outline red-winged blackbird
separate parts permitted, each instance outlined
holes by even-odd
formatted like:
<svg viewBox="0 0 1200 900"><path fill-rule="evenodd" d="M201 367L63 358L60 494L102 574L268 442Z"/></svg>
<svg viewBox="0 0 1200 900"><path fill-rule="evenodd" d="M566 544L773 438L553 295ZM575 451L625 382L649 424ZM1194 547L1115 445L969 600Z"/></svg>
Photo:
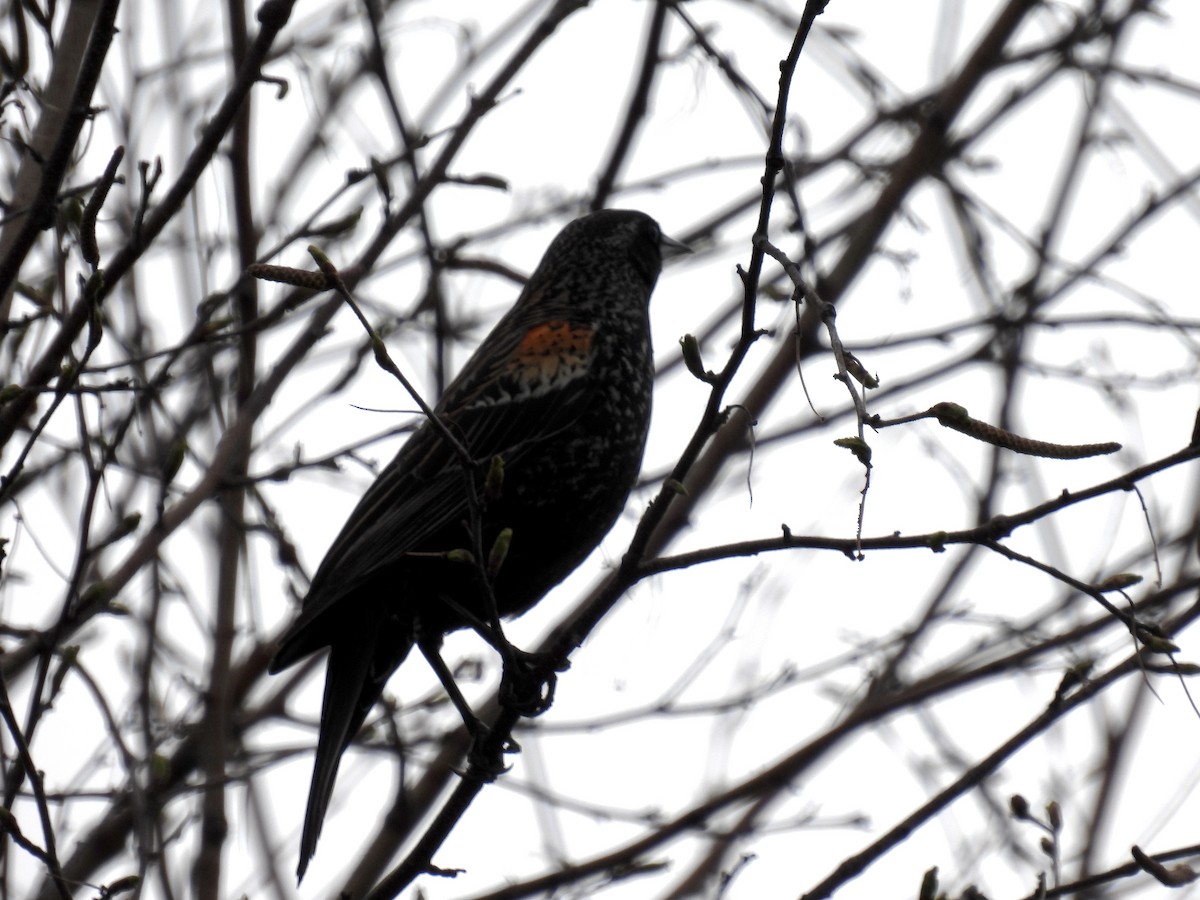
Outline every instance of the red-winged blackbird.
<svg viewBox="0 0 1200 900"><path fill-rule="evenodd" d="M329 648L321 725L301 844L298 876L302 878L316 845L340 759L388 680L418 639L423 642L476 621L523 614L588 556L616 520L639 473L650 415L653 372L647 304L661 268L663 249L687 249L663 234L654 219L638 211L603 210L572 221L555 238L512 309L499 322L444 393L435 414L468 453L469 461L432 421L423 423L364 495L319 566L297 619L283 637L269 668L274 674L324 646ZM480 567L455 550L488 552L504 529L511 529L509 548L488 589Z"/></svg>

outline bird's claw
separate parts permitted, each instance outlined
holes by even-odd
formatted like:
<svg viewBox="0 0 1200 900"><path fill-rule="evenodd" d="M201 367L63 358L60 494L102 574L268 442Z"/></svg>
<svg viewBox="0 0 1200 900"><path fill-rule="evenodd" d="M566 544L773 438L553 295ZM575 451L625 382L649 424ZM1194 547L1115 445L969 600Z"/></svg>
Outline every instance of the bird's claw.
<svg viewBox="0 0 1200 900"><path fill-rule="evenodd" d="M511 736L499 741L493 740L493 730L481 720L475 719L473 724L469 726L472 734L472 743L467 755L468 771L475 777L485 781L491 781L512 768L504 763L503 758L505 754L520 752L520 746Z"/></svg>
<svg viewBox="0 0 1200 900"><path fill-rule="evenodd" d="M506 659L501 680L500 700L503 705L524 717L535 717L547 711L553 703L557 682L556 670L563 670L559 667L551 668L553 658L546 654L531 653L513 648Z"/></svg>

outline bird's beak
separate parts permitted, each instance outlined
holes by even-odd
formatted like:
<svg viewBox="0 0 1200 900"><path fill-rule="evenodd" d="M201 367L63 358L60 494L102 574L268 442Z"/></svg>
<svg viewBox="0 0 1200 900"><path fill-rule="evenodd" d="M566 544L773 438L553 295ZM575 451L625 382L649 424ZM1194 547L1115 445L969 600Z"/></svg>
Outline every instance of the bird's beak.
<svg viewBox="0 0 1200 900"><path fill-rule="evenodd" d="M660 236L660 251L663 258L665 259L693 252L689 246L664 234Z"/></svg>

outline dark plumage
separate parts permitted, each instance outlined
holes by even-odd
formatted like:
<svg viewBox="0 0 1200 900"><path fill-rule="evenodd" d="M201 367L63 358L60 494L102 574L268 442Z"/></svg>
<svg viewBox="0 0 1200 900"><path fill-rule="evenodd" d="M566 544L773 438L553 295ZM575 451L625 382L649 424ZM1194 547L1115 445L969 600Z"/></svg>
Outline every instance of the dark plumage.
<svg viewBox="0 0 1200 900"><path fill-rule="evenodd" d="M615 522L638 475L650 416L653 373L647 304L660 271L663 247L679 248L648 215L635 211L603 210L572 221L554 239L514 306L495 327L448 388L435 412L479 464L468 467L436 426L423 422L364 495L317 569L299 616L282 638L269 670L274 674L321 648L329 647L322 719L300 851L299 878L313 855L341 757L392 674L420 636L438 636L468 624L454 609L465 609L484 622L491 618L477 566L438 554L481 546L486 554L502 529L511 528L511 546L492 584L498 614L511 617L525 612L587 557ZM480 497L491 459L503 458L503 476L498 495L489 497L472 525L470 477Z"/></svg>

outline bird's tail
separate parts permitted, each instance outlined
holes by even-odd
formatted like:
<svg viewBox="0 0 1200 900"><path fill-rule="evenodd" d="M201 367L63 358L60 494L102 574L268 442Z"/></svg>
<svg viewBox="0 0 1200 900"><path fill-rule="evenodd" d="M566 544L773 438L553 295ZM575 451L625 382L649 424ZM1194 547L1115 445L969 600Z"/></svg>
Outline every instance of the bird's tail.
<svg viewBox="0 0 1200 900"><path fill-rule="evenodd" d="M300 882L314 853L332 793L341 757L358 732L389 678L411 649L411 638L392 635L380 642L378 628L370 628L355 636L355 640L336 640L331 646L327 662L326 683L318 742L301 840L297 877Z"/></svg>

